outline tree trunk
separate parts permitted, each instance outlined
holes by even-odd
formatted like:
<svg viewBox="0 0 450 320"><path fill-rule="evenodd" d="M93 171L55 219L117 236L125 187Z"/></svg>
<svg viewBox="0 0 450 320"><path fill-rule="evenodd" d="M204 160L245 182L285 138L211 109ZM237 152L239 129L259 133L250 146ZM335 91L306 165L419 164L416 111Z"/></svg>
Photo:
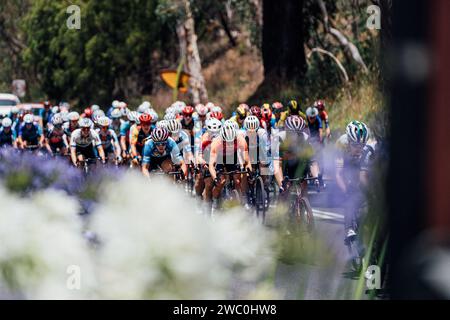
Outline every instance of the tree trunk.
<svg viewBox="0 0 450 320"><path fill-rule="evenodd" d="M304 49L303 26L304 22L303 15L303 0L281 0L277 1L269 0L263 0L263 19L262 52L265 78L277 81L294 81L300 79L306 70L306 61Z"/></svg>
<svg viewBox="0 0 450 320"><path fill-rule="evenodd" d="M197 43L197 36L195 32L195 27L190 6L189 0L184 0L185 12L186 13L185 20L178 24L176 29L179 41L180 51L180 55L185 61L186 70L191 75L189 84L192 97L192 102L195 104L203 102L205 104L208 100L208 96L202 71L201 63Z"/></svg>

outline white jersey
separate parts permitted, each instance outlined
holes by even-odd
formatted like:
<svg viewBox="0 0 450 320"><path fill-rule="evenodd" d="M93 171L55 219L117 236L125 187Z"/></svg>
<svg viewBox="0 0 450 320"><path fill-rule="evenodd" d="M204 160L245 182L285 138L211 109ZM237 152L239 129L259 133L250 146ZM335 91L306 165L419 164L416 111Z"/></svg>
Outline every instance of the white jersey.
<svg viewBox="0 0 450 320"><path fill-rule="evenodd" d="M268 135L266 130L262 128L259 128L256 133L251 133L244 128L243 128L238 131L238 134L242 136L247 142L250 160L252 164L256 164L259 161L264 164L269 163L269 155L268 151L269 145L269 140Z"/></svg>
<svg viewBox="0 0 450 320"><path fill-rule="evenodd" d="M102 145L101 140L99 136L95 130L94 129L90 129L89 133L87 136L83 136L81 132L81 129L77 129L72 132L72 134L70 140L70 146L73 147L87 147L92 144L92 145L96 147Z"/></svg>

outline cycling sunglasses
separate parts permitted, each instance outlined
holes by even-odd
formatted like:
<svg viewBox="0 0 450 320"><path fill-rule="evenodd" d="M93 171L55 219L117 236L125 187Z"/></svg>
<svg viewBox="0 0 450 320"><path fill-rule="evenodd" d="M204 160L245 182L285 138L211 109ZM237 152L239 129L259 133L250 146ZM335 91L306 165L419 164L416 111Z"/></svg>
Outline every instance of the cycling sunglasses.
<svg viewBox="0 0 450 320"><path fill-rule="evenodd" d="M164 146L168 143L166 142L155 142L155 145L158 146Z"/></svg>

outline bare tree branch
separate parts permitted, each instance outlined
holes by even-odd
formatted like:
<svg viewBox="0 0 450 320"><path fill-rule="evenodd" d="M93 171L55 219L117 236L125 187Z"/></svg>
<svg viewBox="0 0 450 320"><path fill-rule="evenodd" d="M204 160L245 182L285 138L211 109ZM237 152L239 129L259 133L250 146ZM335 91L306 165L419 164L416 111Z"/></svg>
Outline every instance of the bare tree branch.
<svg viewBox="0 0 450 320"><path fill-rule="evenodd" d="M337 65L343 76L346 83L349 82L349 78L347 73L341 62L337 59L337 57L332 54L332 53L321 48L312 48L307 57L309 60L313 53L317 52L318 53L324 54L332 58L332 59Z"/></svg>

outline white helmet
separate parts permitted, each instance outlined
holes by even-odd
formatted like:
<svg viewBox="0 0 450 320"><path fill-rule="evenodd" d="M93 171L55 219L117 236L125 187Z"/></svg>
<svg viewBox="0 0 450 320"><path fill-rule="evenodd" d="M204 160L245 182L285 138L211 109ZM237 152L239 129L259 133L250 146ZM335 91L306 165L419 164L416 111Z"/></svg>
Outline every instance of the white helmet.
<svg viewBox="0 0 450 320"><path fill-rule="evenodd" d="M101 117L97 120L97 124L100 126L108 126L108 128L111 123L111 121L108 117L104 116L102 117Z"/></svg>
<svg viewBox="0 0 450 320"><path fill-rule="evenodd" d="M34 119L34 116L31 114L26 114L23 119L23 121L27 124L33 123Z"/></svg>
<svg viewBox="0 0 450 320"><path fill-rule="evenodd" d="M222 128L222 122L219 120L215 118L209 118L206 124L207 131L213 134L217 134L219 133L221 128Z"/></svg>
<svg viewBox="0 0 450 320"><path fill-rule="evenodd" d="M141 113L143 113L150 108L149 107L149 106L142 104L138 106L137 111Z"/></svg>
<svg viewBox="0 0 450 320"><path fill-rule="evenodd" d="M149 114L150 114L151 118L152 116L152 121L150 122L155 123L158 121L159 117L155 110L152 109Z"/></svg>
<svg viewBox="0 0 450 320"><path fill-rule="evenodd" d="M313 107L308 107L306 111L307 116L310 117L316 117L319 113L317 108Z"/></svg>
<svg viewBox="0 0 450 320"><path fill-rule="evenodd" d="M93 121L88 118L80 118L79 123L78 121L79 127L84 128L91 128L93 125Z"/></svg>
<svg viewBox="0 0 450 320"><path fill-rule="evenodd" d="M131 122L139 122L139 113L136 111L132 111L127 114L128 121L129 120Z"/></svg>
<svg viewBox="0 0 450 320"><path fill-rule="evenodd" d="M127 103L126 103L123 101L121 101L120 103L119 101L118 108L126 108L127 107Z"/></svg>
<svg viewBox="0 0 450 320"><path fill-rule="evenodd" d="M74 111L69 113L68 112L68 117L69 121L78 121L80 118L80 116L78 112Z"/></svg>
<svg viewBox="0 0 450 320"><path fill-rule="evenodd" d="M251 131L255 131L259 129L260 123L259 119L255 116L251 115L249 117L248 115L244 121L244 126L247 130Z"/></svg>
<svg viewBox="0 0 450 320"><path fill-rule="evenodd" d="M208 113L209 109L205 105L201 104L197 104L195 107L195 109L198 114L198 115L203 116L204 116Z"/></svg>
<svg viewBox="0 0 450 320"><path fill-rule="evenodd" d="M69 121L68 114L69 114L68 111L64 111L64 110L60 112L60 114L64 122L68 122Z"/></svg>
<svg viewBox="0 0 450 320"><path fill-rule="evenodd" d="M239 131L239 124L238 126L237 122L230 120L226 120L223 125L223 126L228 125L228 124L233 126L237 132L238 129Z"/></svg>
<svg viewBox="0 0 450 320"><path fill-rule="evenodd" d="M157 122L156 125L157 128L167 128L168 121L166 120L161 120Z"/></svg>
<svg viewBox="0 0 450 320"><path fill-rule="evenodd" d="M351 142L356 143L366 144L369 137L369 130L366 124L362 122L358 121L352 121L347 125L346 129L346 133L348 138Z"/></svg>
<svg viewBox="0 0 450 320"><path fill-rule="evenodd" d="M52 117L52 124L56 126L63 124L63 122L64 122L62 117L61 114L58 113L56 114Z"/></svg>
<svg viewBox="0 0 450 320"><path fill-rule="evenodd" d="M3 119L1 123L2 127L11 127L12 123L12 120L8 117L7 117Z"/></svg>
<svg viewBox="0 0 450 320"><path fill-rule="evenodd" d="M113 109L111 113L111 118L116 119L121 118L122 114L122 111L119 109Z"/></svg>
<svg viewBox="0 0 450 320"><path fill-rule="evenodd" d="M100 109L100 106L95 104L91 106L91 109L93 112Z"/></svg>
<svg viewBox="0 0 450 320"><path fill-rule="evenodd" d="M227 142L231 142L235 140L237 133L237 131L233 123L227 121L227 122L224 123L220 131L221 136L223 140Z"/></svg>
<svg viewBox="0 0 450 320"><path fill-rule="evenodd" d="M11 113L14 114L18 114L20 110L19 109L17 106L13 106L11 109Z"/></svg>
<svg viewBox="0 0 450 320"><path fill-rule="evenodd" d="M112 103L112 107L114 108L118 108L120 103L118 100L114 100Z"/></svg>
<svg viewBox="0 0 450 320"><path fill-rule="evenodd" d="M173 134L179 133L181 131L182 127L181 123L179 120L175 119L172 119L167 121L167 125L166 126L170 133L171 132Z"/></svg>
<svg viewBox="0 0 450 320"><path fill-rule="evenodd" d="M222 108L219 106L214 106L210 109L211 111L212 112L222 112Z"/></svg>
<svg viewBox="0 0 450 320"><path fill-rule="evenodd" d="M100 109L101 110L95 110L97 111L93 112L92 116L93 118L95 117L99 118L100 117L105 116L105 112L104 111Z"/></svg>
<svg viewBox="0 0 450 320"><path fill-rule="evenodd" d="M176 114L174 113L166 113L164 116L164 120L169 120L176 119Z"/></svg>
<svg viewBox="0 0 450 320"><path fill-rule="evenodd" d="M216 107L215 106L215 104L211 102L208 102L205 106L210 110L208 111L212 111L212 108Z"/></svg>
<svg viewBox="0 0 450 320"><path fill-rule="evenodd" d="M143 101L143 103L141 105L145 106L146 108L151 109L152 107L151 103L148 101Z"/></svg>
<svg viewBox="0 0 450 320"><path fill-rule="evenodd" d="M53 114L57 114L59 111L59 107L57 106L53 106L51 110L51 111Z"/></svg>

